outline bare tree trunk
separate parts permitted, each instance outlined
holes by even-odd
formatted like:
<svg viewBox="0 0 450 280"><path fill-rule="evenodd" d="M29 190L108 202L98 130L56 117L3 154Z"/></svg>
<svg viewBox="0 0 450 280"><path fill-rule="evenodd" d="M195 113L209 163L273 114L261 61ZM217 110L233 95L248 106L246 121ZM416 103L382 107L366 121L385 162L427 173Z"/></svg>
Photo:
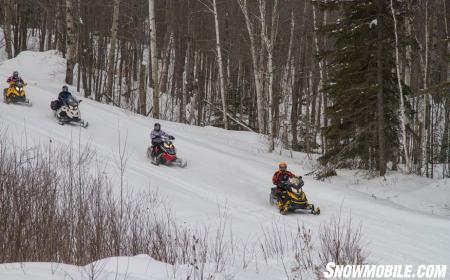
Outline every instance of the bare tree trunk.
<svg viewBox="0 0 450 280"><path fill-rule="evenodd" d="M144 64L141 64L140 70L139 83L139 111L138 109L139 114L144 115L146 115L146 89L145 85L146 75L146 68Z"/></svg>
<svg viewBox="0 0 450 280"><path fill-rule="evenodd" d="M311 128L310 130L311 124L311 120L310 116L311 116L310 110L312 102L311 100L312 98L311 94L312 90L312 71L308 71L308 85L306 89L305 96L306 101L305 124L305 132L304 136L306 153L309 155L311 151L311 141L310 143L311 137Z"/></svg>
<svg viewBox="0 0 450 280"><path fill-rule="evenodd" d="M116 51L117 39L118 26L119 22L119 18L120 0L114 0L112 25L111 30L110 48L108 56L107 77L106 91L105 94L110 98L107 98L114 101L113 94L113 84L115 71L114 60Z"/></svg>
<svg viewBox="0 0 450 280"><path fill-rule="evenodd" d="M74 16L74 9L73 0L66 0L66 30L67 34L66 39L66 48L67 52L66 57L67 61L66 68L66 75L65 80L67 84L72 85L73 83L73 71L75 63L76 53L76 46L77 48L76 39L76 34Z"/></svg>
<svg viewBox="0 0 450 280"><path fill-rule="evenodd" d="M12 13L11 0L5 0L4 3L4 28L5 46L8 59L10 59L13 57L12 50L11 26L12 24Z"/></svg>
<svg viewBox="0 0 450 280"><path fill-rule="evenodd" d="M160 83L160 91L163 93L167 93L168 75L169 68L171 60L170 61L172 47L173 37L173 33L171 30L170 32L166 34L167 40L166 38L165 51L163 57L162 74L161 72Z"/></svg>
<svg viewBox="0 0 450 280"><path fill-rule="evenodd" d="M268 123L269 141L269 152L273 151L275 146L276 120L274 119L275 111L275 106L278 106L273 94L274 78L273 60L274 44L277 36L278 20L279 13L278 12L278 0L275 0L273 6L271 19L271 23L270 38L267 31L268 27L266 20L266 0L258 0L260 13L261 27L261 38L265 48L267 52L267 64L268 86L267 86L269 101Z"/></svg>
<svg viewBox="0 0 450 280"><path fill-rule="evenodd" d="M220 34L217 6L216 0L213 0L213 7L215 24L216 46L218 64L220 89L220 93L222 101L222 108L224 128L228 130L227 109L227 104L225 86L224 74L223 67L222 52L220 40Z"/></svg>
<svg viewBox="0 0 450 280"><path fill-rule="evenodd" d="M191 19L188 19L187 28L186 48L184 60L184 67L183 88L182 93L183 91L182 100L184 115L184 123L190 123L190 118L193 110L189 111L189 117L188 114L187 105L190 104L190 109L192 109L192 103L189 102L192 94L193 69L192 64L192 55L194 46L192 40L193 36L192 31L192 24Z"/></svg>
<svg viewBox="0 0 450 280"><path fill-rule="evenodd" d="M324 69L323 60L319 59L318 61L319 71L319 82L318 87L319 103L319 107L318 109L319 113L317 117L317 129L315 129L314 138L314 142L316 142L316 136L317 130L321 128L320 127L321 115L320 114L321 108L320 108L322 100L323 98L324 104L324 112L327 105L325 102L326 98L324 97L325 93L323 91L324 73ZM313 2L312 6L313 16L313 28L315 51L316 56L318 56L320 51L320 50L317 31L318 31L317 17L315 4ZM325 142L323 137L321 137L323 150L325 149ZM326 18L326 12L325 10L324 18L325 20Z"/></svg>
<svg viewBox="0 0 450 280"><path fill-rule="evenodd" d="M378 0L377 3L378 8L377 25L377 37L378 41L377 48L377 111L378 119L377 117L378 131L378 162L379 172L380 176L384 176L386 172L385 149L384 119L383 88L383 64L382 41L383 37L381 11L382 13L383 0Z"/></svg>
<svg viewBox="0 0 450 280"><path fill-rule="evenodd" d="M256 54L256 49L254 29L253 24L250 17L247 4L247 0L237 0L240 7L243 13L245 19L247 31L249 36L250 44L250 49L253 69L253 73L255 82L255 88L256 94L258 129L260 133L264 133L264 106L263 99L264 101L263 93L262 80L260 66Z"/></svg>
<svg viewBox="0 0 450 280"><path fill-rule="evenodd" d="M398 84L400 97L400 108L401 114L400 118L402 131L402 142L404 150L404 155L406 167L405 171L409 174L411 171L411 160L408 143L407 144L407 139L406 120L407 122L405 111L405 104L404 100L403 89L401 81L400 67L399 54L399 45L397 25L397 21L393 4L393 0L390 0L392 16L394 21L395 45L396 69L396 71Z"/></svg>
<svg viewBox="0 0 450 280"><path fill-rule="evenodd" d="M425 93L424 94L423 102L422 123L422 130L421 137L422 135L421 141L422 140L421 144L422 156L422 164L421 162L422 169L425 168L425 173L428 178L428 149L427 145L428 141L428 119L429 111L428 113L429 100L427 91L428 87L428 72L429 50L429 32L428 23L429 19L428 8L428 1L424 1L426 6L425 9L425 59L423 81L423 85Z"/></svg>
<svg viewBox="0 0 450 280"><path fill-rule="evenodd" d="M442 139L440 155L440 160L443 165L443 178L448 177L450 178L450 119L450 97L447 95L444 102L444 131ZM444 17L445 27L445 34L447 38L450 38L450 33L448 27L448 17L446 16ZM448 15L446 4L446 0L443 0L444 15ZM450 41L447 39L447 54L450 54ZM450 62L447 65L447 80L450 73Z"/></svg>
<svg viewBox="0 0 450 280"><path fill-rule="evenodd" d="M281 118L282 130L282 141L284 148L288 149L289 145L289 141L288 137L289 133L288 128L288 123L287 116L288 116L290 96L292 95L293 88L292 79L293 74L292 71L292 51L294 38L295 22L295 18L293 10L291 13L290 33L289 40L289 44L287 58L284 73L282 89L282 95L283 113Z"/></svg>
<svg viewBox="0 0 450 280"><path fill-rule="evenodd" d="M198 96L197 99L198 103L197 106L198 110L197 121L197 125L202 126L203 124L203 101L205 97L205 92L206 88L205 83L205 77L207 77L207 61L206 56L202 53L200 53L200 65L199 67L201 68L198 74L197 81L198 88L197 89Z"/></svg>
<svg viewBox="0 0 450 280"><path fill-rule="evenodd" d="M151 67L152 69L151 73L151 77L153 89L153 104L152 114L153 118L159 119L160 115L159 104L159 97L158 74L158 60L156 40L157 40L156 33L155 9L155 0L149 0L149 10L150 32L150 38L151 60Z"/></svg>

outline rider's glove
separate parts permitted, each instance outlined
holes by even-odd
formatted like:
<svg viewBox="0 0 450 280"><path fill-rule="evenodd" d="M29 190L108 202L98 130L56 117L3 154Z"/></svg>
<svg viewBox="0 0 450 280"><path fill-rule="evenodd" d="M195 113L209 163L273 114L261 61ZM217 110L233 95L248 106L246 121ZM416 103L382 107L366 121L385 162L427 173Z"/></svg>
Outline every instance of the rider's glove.
<svg viewBox="0 0 450 280"><path fill-rule="evenodd" d="M299 178L299 186L302 187L304 186L304 180L303 182L301 175Z"/></svg>
<svg viewBox="0 0 450 280"><path fill-rule="evenodd" d="M171 136L167 137L171 140L175 140L175 137Z"/></svg>

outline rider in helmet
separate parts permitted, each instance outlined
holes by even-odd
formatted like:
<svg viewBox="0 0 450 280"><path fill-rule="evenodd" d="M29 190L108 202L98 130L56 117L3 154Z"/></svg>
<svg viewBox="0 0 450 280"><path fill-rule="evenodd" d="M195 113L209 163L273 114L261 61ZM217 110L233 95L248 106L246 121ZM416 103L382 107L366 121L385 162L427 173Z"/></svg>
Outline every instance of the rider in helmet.
<svg viewBox="0 0 450 280"><path fill-rule="evenodd" d="M19 77L19 73L18 71L14 71L12 76L11 76L7 79L7 83L11 85L11 84L20 83L24 83L24 82L20 76Z"/></svg>
<svg viewBox="0 0 450 280"><path fill-rule="evenodd" d="M66 102L72 95L69 91L67 84L62 87L62 91L59 93L58 97L59 105L62 106L66 103Z"/></svg>
<svg viewBox="0 0 450 280"><path fill-rule="evenodd" d="M152 156L157 156L160 150L160 146L163 142L163 137L167 137L172 140L175 139L174 137L169 135L163 131L162 132L160 123L156 123L154 124L154 128L151 132L152 152Z"/></svg>
<svg viewBox="0 0 450 280"><path fill-rule="evenodd" d="M20 77L18 71L14 71L12 76L11 76L7 79L7 83L8 83L10 88L14 87L17 83L20 83L25 84L23 80ZM7 95L8 90L6 89L4 89L4 95L5 101L8 96Z"/></svg>
<svg viewBox="0 0 450 280"><path fill-rule="evenodd" d="M276 184L277 190L277 198L280 204L279 205L280 212L284 215L287 211L284 207L286 200L283 200L282 196L283 192L287 191L289 187L286 183L289 179L293 177L297 177L291 172L287 170L287 165L284 161L279 163L279 168L275 173L273 176L272 181L275 186ZM298 176L299 179L302 176Z"/></svg>

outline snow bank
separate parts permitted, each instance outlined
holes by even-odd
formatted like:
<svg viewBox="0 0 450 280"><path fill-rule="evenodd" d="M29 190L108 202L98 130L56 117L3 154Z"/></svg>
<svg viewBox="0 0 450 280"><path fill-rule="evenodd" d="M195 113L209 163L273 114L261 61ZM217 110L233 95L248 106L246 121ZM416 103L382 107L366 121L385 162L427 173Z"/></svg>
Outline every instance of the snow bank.
<svg viewBox="0 0 450 280"><path fill-rule="evenodd" d="M344 185L349 188L366 194L373 199L383 200L396 205L410 209L414 211L426 213L439 216L450 217L450 179L431 179L414 175L406 175L395 172L390 172L384 177L378 177L372 178L364 175L366 172L361 172L345 170L339 170L337 178L332 179L333 182Z"/></svg>
<svg viewBox="0 0 450 280"><path fill-rule="evenodd" d="M242 279L249 280L272 279L282 279L283 271L278 265L262 266L246 270L236 267L234 271L230 271L227 273L215 273L212 265L206 265L203 274L200 267L195 267L188 265L170 265L156 261L147 255L139 255L132 257L116 257L103 259L84 266L78 266L54 263L22 263L0 264L0 276L2 280L65 280L69 279L74 280L99 279L108 280L122 279L131 280L159 280L178 279L182 280L189 279Z"/></svg>

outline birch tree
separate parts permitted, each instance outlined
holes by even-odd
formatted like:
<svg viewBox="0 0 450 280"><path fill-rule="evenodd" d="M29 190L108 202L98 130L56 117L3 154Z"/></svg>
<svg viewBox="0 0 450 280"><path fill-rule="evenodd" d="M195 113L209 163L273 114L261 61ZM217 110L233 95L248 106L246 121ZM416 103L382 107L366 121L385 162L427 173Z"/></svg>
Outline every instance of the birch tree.
<svg viewBox="0 0 450 280"><path fill-rule="evenodd" d="M428 141L428 109L429 99L427 90L428 88L428 73L429 65L428 67L429 55L429 29L428 22L429 20L428 1L425 1L425 26L424 24L425 32L425 55L423 69L423 87L424 91L423 104L422 118L421 141L422 159L421 165L422 169L425 168L425 173L428 178L428 149L427 145Z"/></svg>
<svg viewBox="0 0 450 280"><path fill-rule="evenodd" d="M324 74L325 69L324 65L324 61L321 59L318 60L319 74L319 80L318 89L319 99L323 99L323 110L324 112L327 105L326 102L325 94L323 90ZM313 18L313 28L315 53L318 58L320 51L318 35L318 32L317 13L315 4L313 2L312 6ZM326 149L325 144L326 144L323 137L321 137L322 139L322 143L323 151ZM326 24L327 12L328 11L324 11L324 24ZM319 114L317 122L318 122L318 129L320 126L320 118L321 118L320 114ZM320 107L319 110L320 112Z"/></svg>
<svg viewBox="0 0 450 280"><path fill-rule="evenodd" d="M119 18L120 0L114 0L113 10L113 14L111 32L110 47L108 57L107 75L106 94L110 100L114 102L113 89L114 75L115 73L114 60L116 52L117 38L118 26L119 22Z"/></svg>
<svg viewBox="0 0 450 280"><path fill-rule="evenodd" d="M256 95L257 111L257 115L258 129L260 133L264 133L264 101L262 79L262 71L260 63L258 62L256 45L255 38L255 28L253 23L250 17L247 0L237 0L241 10L243 14L250 43L250 49L251 57L255 87Z"/></svg>
<svg viewBox="0 0 450 280"><path fill-rule="evenodd" d="M74 67L76 60L76 47L77 49L76 36L75 24L74 15L74 9L73 0L65 0L66 6L66 56L67 61L66 68L66 75L65 80L67 84L72 85L73 83L73 73Z"/></svg>
<svg viewBox="0 0 450 280"><path fill-rule="evenodd" d="M160 115L159 104L159 97L158 74L158 66L157 43L156 31L155 8L155 0L149 0L149 11L150 33L150 38L151 60L151 78L153 90L152 114L153 118L159 119Z"/></svg>
<svg viewBox="0 0 450 280"><path fill-rule="evenodd" d="M227 112L227 107L225 87L224 72L223 67L222 50L220 40L220 32L218 14L217 5L217 1L213 0L213 9L215 25L215 31L217 58L219 73L220 93L222 101L223 119L223 121L225 129L228 129Z"/></svg>
<svg viewBox="0 0 450 280"><path fill-rule="evenodd" d="M400 69L399 48L398 30L397 25L397 21L393 4L393 0L390 0L390 6L394 23L395 47L396 71L399 90L400 100L400 111L401 115L400 117L401 125L402 143L404 151L404 155L406 167L405 171L409 174L411 171L411 156L409 150L409 146L407 140L407 133L406 126L407 118L405 112L405 104L402 85Z"/></svg>
<svg viewBox="0 0 450 280"><path fill-rule="evenodd" d="M288 128L288 122L287 118L289 109L289 103L291 95L292 95L293 87L292 81L293 71L295 71L292 66L292 53L294 37L295 23L295 18L293 10L291 13L290 34L289 39L288 52L286 62L284 69L282 85L283 97L282 95L283 113L281 118L282 128L282 140L284 148L288 148L288 141L289 143L288 136L289 135Z"/></svg>
<svg viewBox="0 0 450 280"><path fill-rule="evenodd" d="M270 36L268 30L268 25L266 21L266 0L258 0L259 9L260 13L261 27L261 38L265 49L267 53L267 63L268 93L268 98L269 110L268 114L269 118L268 122L269 130L269 150L270 152L274 150L275 141L276 125L274 117L274 111L276 106L273 92L274 80L273 54L274 50L274 46L277 35L278 29L278 20L279 16L278 5L278 0L274 0L271 18ZM260 58L261 62L264 59Z"/></svg>

